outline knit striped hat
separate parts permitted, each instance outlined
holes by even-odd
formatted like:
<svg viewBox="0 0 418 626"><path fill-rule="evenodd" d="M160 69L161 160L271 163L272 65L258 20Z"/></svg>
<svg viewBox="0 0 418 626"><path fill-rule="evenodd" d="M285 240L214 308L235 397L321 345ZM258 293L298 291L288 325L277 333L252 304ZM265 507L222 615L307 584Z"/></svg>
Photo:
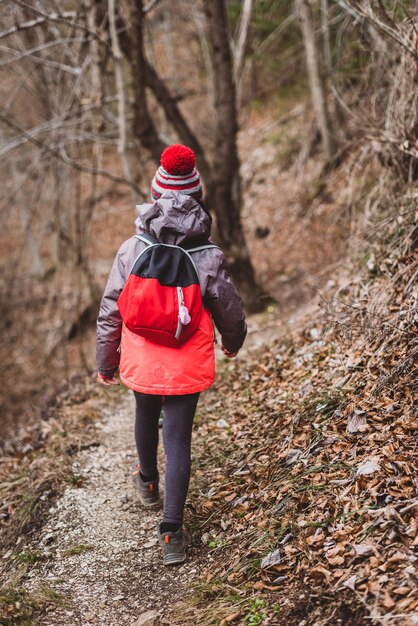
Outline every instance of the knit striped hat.
<svg viewBox="0 0 418 626"><path fill-rule="evenodd" d="M173 144L163 151L160 161L161 165L158 169L151 183L151 198L157 201L166 190L175 190L192 196L199 201L202 197L202 187L199 173L195 167L196 162L194 152L186 146L179 144Z"/></svg>

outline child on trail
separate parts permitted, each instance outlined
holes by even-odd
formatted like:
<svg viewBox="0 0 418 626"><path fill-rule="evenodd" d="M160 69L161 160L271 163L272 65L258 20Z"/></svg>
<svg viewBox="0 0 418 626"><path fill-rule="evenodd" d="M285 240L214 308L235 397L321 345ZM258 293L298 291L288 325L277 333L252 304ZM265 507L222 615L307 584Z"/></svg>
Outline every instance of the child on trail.
<svg viewBox="0 0 418 626"><path fill-rule="evenodd" d="M241 301L228 273L223 252L210 241L211 218L202 201L202 189L193 151L184 145L170 145L161 155L161 164L152 180L151 191L152 203L138 206L137 234L123 243L117 254L102 298L97 324L97 365L99 381L106 386L118 384L115 374L118 369L121 381L134 392L136 403L135 436L138 458L133 471L133 479L143 505L149 507L159 504L159 474L157 466L158 423L164 401L163 441L166 460L163 518L157 529L159 543L163 549L163 561L166 565L184 562L190 537L188 530L183 526L183 514L190 479L192 425L200 393L214 382L215 369L213 321L221 335L223 353L230 358L236 356L244 341L247 330ZM173 320L169 329L166 320Z"/></svg>

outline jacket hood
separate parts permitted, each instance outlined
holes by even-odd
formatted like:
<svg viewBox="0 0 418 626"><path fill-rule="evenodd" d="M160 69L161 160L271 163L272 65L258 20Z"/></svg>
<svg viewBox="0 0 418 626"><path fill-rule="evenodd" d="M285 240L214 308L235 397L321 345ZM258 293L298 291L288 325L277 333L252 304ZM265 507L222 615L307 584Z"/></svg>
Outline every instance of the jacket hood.
<svg viewBox="0 0 418 626"><path fill-rule="evenodd" d="M137 230L143 230L147 231L163 243L179 245L186 241L197 239L209 239L211 227L211 217L199 203L191 196L172 190L166 192L157 200L151 204L136 205L138 217L135 223Z"/></svg>

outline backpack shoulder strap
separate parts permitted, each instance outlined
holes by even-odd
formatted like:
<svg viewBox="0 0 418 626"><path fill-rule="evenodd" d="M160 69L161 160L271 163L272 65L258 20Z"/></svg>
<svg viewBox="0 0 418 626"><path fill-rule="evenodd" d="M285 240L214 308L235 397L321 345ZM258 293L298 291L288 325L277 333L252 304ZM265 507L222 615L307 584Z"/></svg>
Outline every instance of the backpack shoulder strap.
<svg viewBox="0 0 418 626"><path fill-rule="evenodd" d="M219 247L217 245L213 244L206 244L208 245L204 245L189 249L186 250L188 251L186 252L191 253L204 250L213 248L214 249L219 249Z"/></svg>
<svg viewBox="0 0 418 626"><path fill-rule="evenodd" d="M133 237L143 242L148 246L150 246L155 245L160 243L157 239L150 234L148 233L143 233L139 235L136 235Z"/></svg>
<svg viewBox="0 0 418 626"><path fill-rule="evenodd" d="M190 245L192 246L188 247L187 245L183 247L188 253L193 252L201 251L202 250L214 248L214 249L219 248L218 246L214 244L207 240L198 241L194 240L196 241Z"/></svg>
<svg viewBox="0 0 418 626"><path fill-rule="evenodd" d="M186 245L179 246L175 245L170 245L170 247L182 248L184 250L189 253L191 252L195 252L207 249L215 248L219 249L218 246L206 240L200 242L195 240L195 242L191 244L191 248ZM137 239L145 243L149 247L155 245L161 244L161 242L149 233L143 233L133 236Z"/></svg>

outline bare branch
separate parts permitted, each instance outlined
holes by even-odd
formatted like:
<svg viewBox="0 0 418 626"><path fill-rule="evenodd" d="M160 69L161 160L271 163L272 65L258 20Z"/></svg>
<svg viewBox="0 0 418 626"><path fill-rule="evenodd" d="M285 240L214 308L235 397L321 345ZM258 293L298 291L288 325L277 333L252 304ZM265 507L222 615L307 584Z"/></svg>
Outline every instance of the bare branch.
<svg viewBox="0 0 418 626"><path fill-rule="evenodd" d="M255 49L255 54L260 54L264 52L276 38L282 34L287 28L291 24L297 19L296 13L292 13L283 20Z"/></svg>
<svg viewBox="0 0 418 626"><path fill-rule="evenodd" d="M146 6L142 9L143 14L146 14L152 10L158 4L160 0L150 0Z"/></svg>
<svg viewBox="0 0 418 626"><path fill-rule="evenodd" d="M4 38L19 32L30 29L46 22L49 20L55 20L58 16L58 14L51 14L46 17L40 17L21 24L17 23L12 27L7 30L0 33L0 40ZM67 19L69 19L77 17L77 12L73 11L62 12L61 16Z"/></svg>
<svg viewBox="0 0 418 626"><path fill-rule="evenodd" d="M42 134L76 127L84 122L82 114L86 112L98 109L95 103L91 103L79 107L74 113L72 117L66 119L61 115L29 130L26 130L26 136L20 134L4 143L0 148L0 159L7 155L12 151L29 141L28 137L35 138ZM103 102L104 104L116 102L117 96L107 96ZM7 109L3 108L3 111Z"/></svg>
<svg viewBox="0 0 418 626"><path fill-rule="evenodd" d="M206 157L203 149L197 137L189 126L180 109L175 98L171 94L164 81L160 77L151 65L147 63L146 68L147 82L157 100L163 108L166 118L174 127L183 142L191 148L195 152L197 160L199 164L199 168L205 180L207 188L210 186L211 178L211 169Z"/></svg>
<svg viewBox="0 0 418 626"><path fill-rule="evenodd" d="M48 59L34 56L35 53L44 51L59 45L65 45L68 43L83 43L87 41L85 38L64 38L56 40L50 41L23 52L10 48L0 47L1 50L15 55L15 58L11 59L7 59L1 62L0 63L0 68L4 67L31 56L31 61L43 63L52 67L56 67L70 73L77 75L81 72L80 68L73 67Z"/></svg>
<svg viewBox="0 0 418 626"><path fill-rule="evenodd" d="M306 62L312 98L312 102L321 136L323 147L327 158L330 162L335 153L335 147L332 135L330 120L328 112L323 79L320 70L320 63L315 38L315 31L310 6L307 0L297 0L298 13L299 13L306 55Z"/></svg>
<svg viewBox="0 0 418 626"><path fill-rule="evenodd" d="M406 36L403 36L403 33L395 23L389 19L385 19L385 21L379 18L369 5L365 7L355 0L336 0L337 3L353 17L359 18L363 18L400 45L412 55L416 59L418 59L418 53L415 47L411 43L410 39Z"/></svg>
<svg viewBox="0 0 418 626"><path fill-rule="evenodd" d="M140 197L143 197L142 191L140 190L139 186L123 177L113 175L109 171L98 168L93 168L85 166L69 157L66 152L63 145L60 149L52 147L27 134L25 130L18 125L7 113L0 113L0 119L10 127L24 136L31 143L45 150L76 170L87 173L97 175L127 186L134 190Z"/></svg>
<svg viewBox="0 0 418 626"><path fill-rule="evenodd" d="M60 14L56 13L50 13L52 14L45 13L27 3L22 0L15 0L13 1L38 16L43 18L45 22L55 22L67 24L73 28L80 30L88 34L98 40L99 43L107 48L109 48L108 42L100 37L95 32L91 32L89 28L83 24L73 21L69 18L67 18L65 13ZM78 17L77 12L73 16ZM72 11L71 16L72 18Z"/></svg>

